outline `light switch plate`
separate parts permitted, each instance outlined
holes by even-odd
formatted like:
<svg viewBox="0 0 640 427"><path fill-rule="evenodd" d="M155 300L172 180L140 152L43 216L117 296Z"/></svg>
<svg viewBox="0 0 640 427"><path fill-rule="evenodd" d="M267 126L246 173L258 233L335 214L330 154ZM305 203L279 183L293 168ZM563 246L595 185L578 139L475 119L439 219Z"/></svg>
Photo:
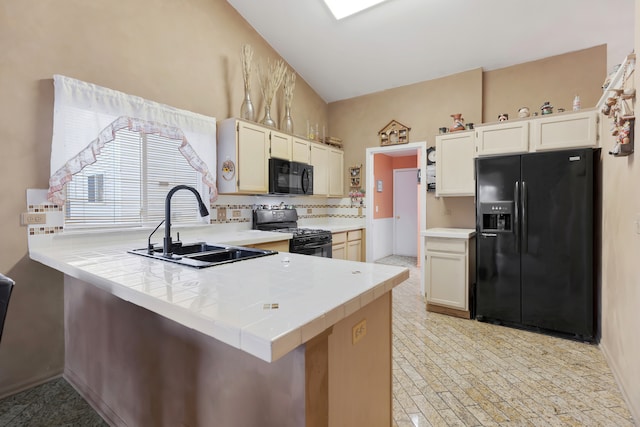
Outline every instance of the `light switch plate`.
<svg viewBox="0 0 640 427"><path fill-rule="evenodd" d="M42 224L46 224L47 219L46 218L46 213L40 213L26 212L21 214L21 225Z"/></svg>
<svg viewBox="0 0 640 427"><path fill-rule="evenodd" d="M216 209L217 215L217 220L220 221L226 221L227 216L226 213L226 207L219 207Z"/></svg>
<svg viewBox="0 0 640 427"><path fill-rule="evenodd" d="M232 216L233 218L237 218L241 216L241 211L239 210L233 210L232 212Z"/></svg>

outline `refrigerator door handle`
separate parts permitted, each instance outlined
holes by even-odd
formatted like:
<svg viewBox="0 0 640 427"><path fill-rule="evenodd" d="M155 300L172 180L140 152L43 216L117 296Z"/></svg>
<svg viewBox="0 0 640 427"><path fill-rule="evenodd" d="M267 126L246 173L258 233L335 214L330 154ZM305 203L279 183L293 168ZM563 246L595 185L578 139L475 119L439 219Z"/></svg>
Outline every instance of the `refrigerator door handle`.
<svg viewBox="0 0 640 427"><path fill-rule="evenodd" d="M495 233L484 233L484 232L480 234L484 237L497 237L497 234Z"/></svg>
<svg viewBox="0 0 640 427"><path fill-rule="evenodd" d="M515 210L514 215L514 222L515 238L515 242L516 252L520 253L520 212L519 205L520 207L520 198L519 183L520 182L516 181L514 187L514 199L515 203L514 210Z"/></svg>
<svg viewBox="0 0 640 427"><path fill-rule="evenodd" d="M527 215L527 197L528 199L526 182L522 180L522 225L521 229L522 247L522 253L528 253L528 238Z"/></svg>

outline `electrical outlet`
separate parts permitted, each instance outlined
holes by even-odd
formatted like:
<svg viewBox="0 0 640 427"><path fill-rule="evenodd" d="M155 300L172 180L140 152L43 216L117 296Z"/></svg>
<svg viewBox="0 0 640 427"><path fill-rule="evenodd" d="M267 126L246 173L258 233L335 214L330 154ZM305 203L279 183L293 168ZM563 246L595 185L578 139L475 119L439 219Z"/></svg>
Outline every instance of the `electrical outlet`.
<svg viewBox="0 0 640 427"><path fill-rule="evenodd" d="M352 344L354 345L358 342L365 337L367 332L366 319L365 319L353 326L352 331Z"/></svg>
<svg viewBox="0 0 640 427"><path fill-rule="evenodd" d="M239 210L233 210L232 213L232 217L235 218L239 218L241 215L241 211Z"/></svg>
<svg viewBox="0 0 640 427"><path fill-rule="evenodd" d="M307 208L307 214L312 214L312 208Z"/></svg>
<svg viewBox="0 0 640 427"><path fill-rule="evenodd" d="M217 220L220 221L226 221L227 216L226 215L226 207L219 207L216 209L217 213Z"/></svg>
<svg viewBox="0 0 640 427"><path fill-rule="evenodd" d="M21 214L21 225L38 224L46 224L46 213L35 213L27 212Z"/></svg>

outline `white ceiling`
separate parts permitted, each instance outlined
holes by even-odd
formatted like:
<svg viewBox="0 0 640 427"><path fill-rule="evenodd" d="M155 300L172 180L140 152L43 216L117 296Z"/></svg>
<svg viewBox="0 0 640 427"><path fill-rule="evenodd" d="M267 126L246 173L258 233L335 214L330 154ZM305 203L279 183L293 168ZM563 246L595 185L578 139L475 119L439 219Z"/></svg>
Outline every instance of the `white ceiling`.
<svg viewBox="0 0 640 427"><path fill-rule="evenodd" d="M322 0L227 0L327 103L441 77L481 67L486 71L604 44L608 44L608 69L620 62L633 50L634 28L634 0L391 0L337 22Z"/></svg>

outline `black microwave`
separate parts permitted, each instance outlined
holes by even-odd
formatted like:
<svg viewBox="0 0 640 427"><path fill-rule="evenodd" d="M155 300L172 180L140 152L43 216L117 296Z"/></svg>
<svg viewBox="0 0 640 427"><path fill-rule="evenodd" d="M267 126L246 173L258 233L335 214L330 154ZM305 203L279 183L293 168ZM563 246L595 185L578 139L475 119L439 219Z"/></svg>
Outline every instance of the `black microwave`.
<svg viewBox="0 0 640 427"><path fill-rule="evenodd" d="M313 166L307 164L274 158L269 159L269 193L274 194L294 194L313 195Z"/></svg>

